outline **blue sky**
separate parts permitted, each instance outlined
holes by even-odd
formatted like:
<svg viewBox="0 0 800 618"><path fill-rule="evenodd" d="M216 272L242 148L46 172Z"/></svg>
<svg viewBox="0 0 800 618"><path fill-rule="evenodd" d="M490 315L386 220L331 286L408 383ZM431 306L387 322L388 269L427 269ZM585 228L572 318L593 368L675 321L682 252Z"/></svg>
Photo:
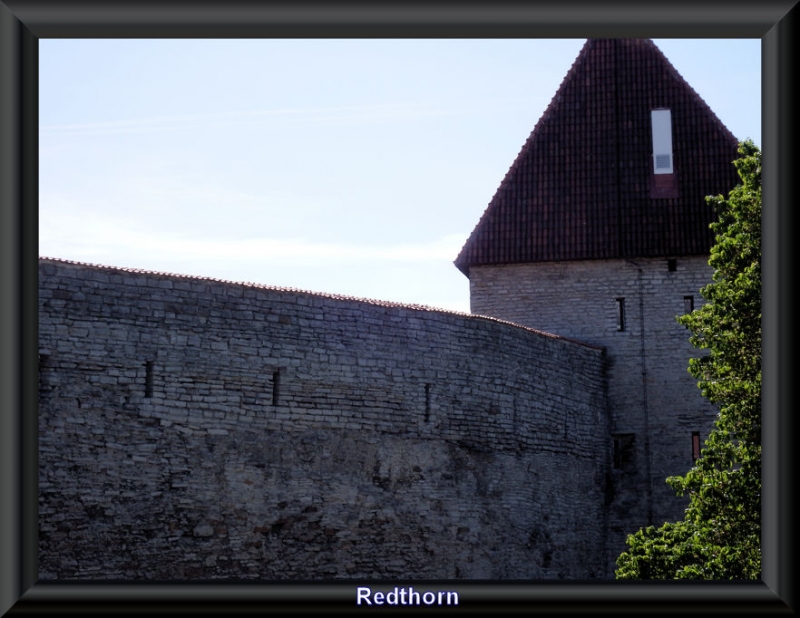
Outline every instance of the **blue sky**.
<svg viewBox="0 0 800 618"><path fill-rule="evenodd" d="M469 311L469 282L452 263L579 52L584 39L204 40L42 39L40 45L40 162L39 253L43 256L286 287L464 311ZM658 39L654 42L737 138L751 138L761 147L760 39Z"/></svg>

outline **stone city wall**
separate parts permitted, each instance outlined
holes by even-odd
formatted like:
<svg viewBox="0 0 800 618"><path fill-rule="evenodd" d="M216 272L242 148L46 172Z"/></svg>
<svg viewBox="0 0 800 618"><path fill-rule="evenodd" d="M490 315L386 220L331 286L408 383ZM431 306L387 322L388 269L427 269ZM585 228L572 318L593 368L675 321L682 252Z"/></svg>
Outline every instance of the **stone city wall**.
<svg viewBox="0 0 800 618"><path fill-rule="evenodd" d="M213 280L41 259L39 270L39 512L40 578L120 579L527 578L543 579L604 577L605 494L610 457L604 385L605 361L603 350L497 320L444 311Z"/></svg>

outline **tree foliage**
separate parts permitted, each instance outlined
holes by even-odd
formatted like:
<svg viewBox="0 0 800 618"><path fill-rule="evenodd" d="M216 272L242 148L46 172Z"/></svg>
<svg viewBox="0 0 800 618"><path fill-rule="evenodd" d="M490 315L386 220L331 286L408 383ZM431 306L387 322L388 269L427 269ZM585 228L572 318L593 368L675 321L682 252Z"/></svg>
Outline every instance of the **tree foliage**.
<svg viewBox="0 0 800 618"><path fill-rule="evenodd" d="M689 495L689 504L683 521L644 528L627 538L629 549L617 558L616 579L755 579L760 577L761 565L760 540L761 524L761 153L750 140L739 144L740 157L734 162L741 180L726 199L721 196L707 198L719 215L711 227L716 236L709 263L714 270L713 281L700 291L708 302L694 312L676 319L692 332L690 340L695 347L708 350L707 355L690 360L689 371L697 380L704 396L719 409L718 419L694 467L684 476L671 477L666 481L680 495Z"/></svg>

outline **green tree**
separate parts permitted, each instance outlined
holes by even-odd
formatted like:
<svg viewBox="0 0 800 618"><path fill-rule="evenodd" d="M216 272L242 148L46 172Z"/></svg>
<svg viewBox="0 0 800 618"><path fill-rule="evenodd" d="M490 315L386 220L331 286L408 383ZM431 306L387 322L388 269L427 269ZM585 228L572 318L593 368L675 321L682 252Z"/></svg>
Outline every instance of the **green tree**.
<svg viewBox="0 0 800 618"><path fill-rule="evenodd" d="M684 476L670 477L666 481L680 495L689 495L689 503L682 521L644 528L627 538L628 550L617 558L616 579L758 579L761 571L760 533L761 529L761 153L750 140L739 144L740 157L734 162L741 180L726 199L721 196L706 198L715 207L718 217L712 228L716 236L709 263L714 270L713 282L700 291L708 303L690 314L678 317L678 322L689 328L693 346L709 350L706 356L690 359L689 371L696 378L704 396L719 408L718 419L694 467Z"/></svg>

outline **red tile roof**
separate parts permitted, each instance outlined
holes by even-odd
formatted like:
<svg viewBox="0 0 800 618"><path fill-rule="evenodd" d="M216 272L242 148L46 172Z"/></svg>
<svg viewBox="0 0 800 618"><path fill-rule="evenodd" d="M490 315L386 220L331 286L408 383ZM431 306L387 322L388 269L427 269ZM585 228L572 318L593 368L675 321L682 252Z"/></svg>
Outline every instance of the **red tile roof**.
<svg viewBox="0 0 800 618"><path fill-rule="evenodd" d="M537 125L531 133L455 262L465 275L473 265L592 259L694 255L708 254L714 238L709 229L714 213L704 200L707 195L725 194L739 182L732 162L737 156L738 141L683 79L652 41L644 39L588 39ZM651 109L670 108L672 119L674 176L657 185L653 169Z"/></svg>

